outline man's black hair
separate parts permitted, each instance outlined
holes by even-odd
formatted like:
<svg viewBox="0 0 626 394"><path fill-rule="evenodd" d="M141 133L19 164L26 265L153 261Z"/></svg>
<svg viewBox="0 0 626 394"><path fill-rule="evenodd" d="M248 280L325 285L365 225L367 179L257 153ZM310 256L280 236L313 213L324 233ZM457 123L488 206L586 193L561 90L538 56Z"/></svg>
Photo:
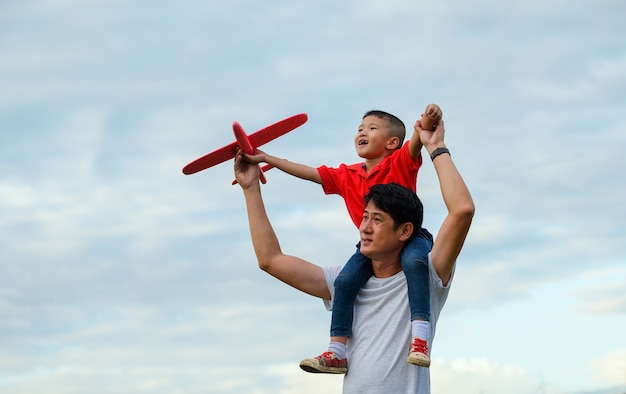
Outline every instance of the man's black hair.
<svg viewBox="0 0 626 394"><path fill-rule="evenodd" d="M411 222L414 228L411 239L420 234L423 220L423 207L422 203L416 194L411 190L396 183L391 183L387 184L376 184L370 188L368 194L363 198L366 206L370 201L375 204L377 208L390 215L394 222L394 230L404 223Z"/></svg>

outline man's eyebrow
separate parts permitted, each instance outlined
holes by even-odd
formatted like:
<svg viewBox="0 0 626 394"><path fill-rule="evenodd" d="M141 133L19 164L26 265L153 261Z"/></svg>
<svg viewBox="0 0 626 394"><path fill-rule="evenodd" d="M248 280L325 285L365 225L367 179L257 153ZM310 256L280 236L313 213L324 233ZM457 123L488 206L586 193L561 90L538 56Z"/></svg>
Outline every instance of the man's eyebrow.
<svg viewBox="0 0 626 394"><path fill-rule="evenodd" d="M377 210L371 211L367 211L369 210L365 209L364 212L365 215L366 213L373 216L384 216L385 214L385 212Z"/></svg>

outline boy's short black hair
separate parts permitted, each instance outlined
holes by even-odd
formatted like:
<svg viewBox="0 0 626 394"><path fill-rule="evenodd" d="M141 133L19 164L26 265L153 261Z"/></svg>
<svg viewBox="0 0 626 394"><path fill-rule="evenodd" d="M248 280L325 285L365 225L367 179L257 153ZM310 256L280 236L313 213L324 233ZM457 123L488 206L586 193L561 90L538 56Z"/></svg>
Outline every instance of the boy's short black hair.
<svg viewBox="0 0 626 394"><path fill-rule="evenodd" d="M371 110L366 112L362 119L368 116L375 116L381 119L384 119L388 121L390 126L389 131L391 135L399 138L400 142L399 147L401 147L405 138L406 134L406 129L405 125L399 118L394 115L384 111L378 110Z"/></svg>
<svg viewBox="0 0 626 394"><path fill-rule="evenodd" d="M380 209L391 216L394 222L394 229L396 229L401 225L408 222L412 223L414 228L411 239L420 233L423 221L423 205L418 196L411 190L396 183L390 183L386 184L377 184L371 187L364 198L365 206L371 201Z"/></svg>

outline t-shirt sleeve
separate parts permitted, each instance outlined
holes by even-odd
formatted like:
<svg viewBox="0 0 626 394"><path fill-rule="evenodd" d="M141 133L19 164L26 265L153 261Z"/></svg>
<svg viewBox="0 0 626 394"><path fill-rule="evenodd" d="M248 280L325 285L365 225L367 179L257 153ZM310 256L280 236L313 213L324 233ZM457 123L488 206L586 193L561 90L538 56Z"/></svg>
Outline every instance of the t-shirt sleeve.
<svg viewBox="0 0 626 394"><path fill-rule="evenodd" d="M435 294L442 304L446 301L449 290L454 277L455 268L453 268L448 284L444 286L443 281L438 275L433 265L432 261L431 252L428 255L428 260L430 275L429 274L430 279L431 293Z"/></svg>
<svg viewBox="0 0 626 394"><path fill-rule="evenodd" d="M333 266L329 267L322 267L324 273L328 288L330 292L331 296L331 300L323 300L325 306L328 311L332 311L332 307L334 298L334 289L335 291L334 284L335 280L341 271L343 267L339 266Z"/></svg>

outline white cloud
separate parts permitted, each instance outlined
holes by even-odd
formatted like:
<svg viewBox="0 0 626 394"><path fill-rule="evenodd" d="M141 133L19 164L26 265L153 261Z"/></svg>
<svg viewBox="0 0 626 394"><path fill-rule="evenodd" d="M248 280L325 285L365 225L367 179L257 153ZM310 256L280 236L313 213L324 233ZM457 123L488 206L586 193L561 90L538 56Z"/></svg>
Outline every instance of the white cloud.
<svg viewBox="0 0 626 394"><path fill-rule="evenodd" d="M307 373L301 370L297 364L278 364L268 366L264 369L268 375L276 378L282 383L280 388L275 392L281 394L315 394L321 392L333 393L341 391L343 379L343 375L335 375L313 374Z"/></svg>
<svg viewBox="0 0 626 394"><path fill-rule="evenodd" d="M626 314L626 294L623 292L626 287L626 269L623 269L623 263L612 267L610 266L604 269L589 271L582 275L583 282L575 290L570 290L568 295L575 300L576 309L579 313L596 315L597 314Z"/></svg>
<svg viewBox="0 0 626 394"><path fill-rule="evenodd" d="M601 357L594 358L592 362L592 367L594 379L599 382L605 385L626 385L626 349L622 348L619 348Z"/></svg>
<svg viewBox="0 0 626 394"><path fill-rule="evenodd" d="M544 388L542 382L538 382L526 371L521 367L513 365L504 365L482 358L461 358L450 360L436 358L431 366L431 386L433 394L458 393L477 394L500 393L504 390L510 394L535 392L540 389L547 393L555 393L559 392Z"/></svg>

